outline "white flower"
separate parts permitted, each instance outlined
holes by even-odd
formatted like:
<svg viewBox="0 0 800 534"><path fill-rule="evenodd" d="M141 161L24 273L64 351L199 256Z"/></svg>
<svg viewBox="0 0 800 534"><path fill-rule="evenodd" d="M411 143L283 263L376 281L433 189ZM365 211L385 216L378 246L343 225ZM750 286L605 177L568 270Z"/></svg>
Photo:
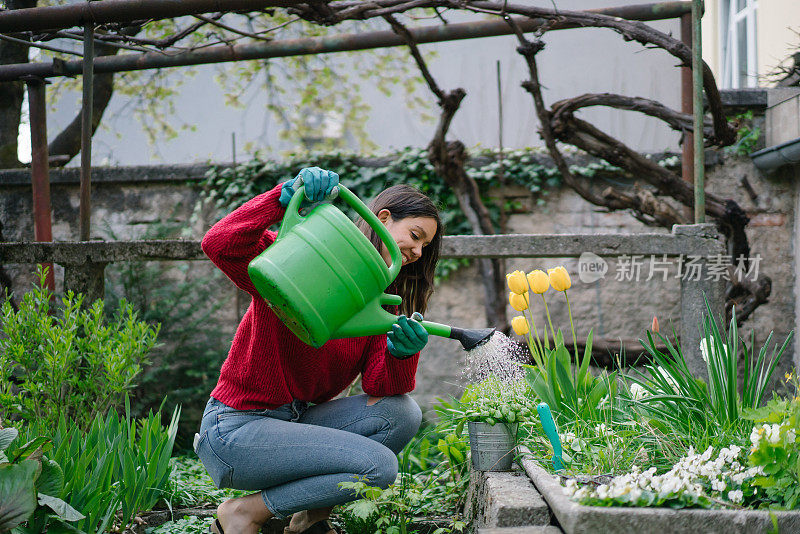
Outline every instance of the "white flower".
<svg viewBox="0 0 800 534"><path fill-rule="evenodd" d="M780 425L776 424L769 425L764 425L767 441L768 439L769 443L776 444L780 441Z"/></svg>
<svg viewBox="0 0 800 534"><path fill-rule="evenodd" d="M758 447L761 437L764 431L763 428L764 425L760 426L754 426L750 435L750 440L752 444L752 450L755 451Z"/></svg>
<svg viewBox="0 0 800 534"><path fill-rule="evenodd" d="M650 371L654 378L658 376L671 388L672 392L679 393L680 391L678 384L674 377L665 369L661 367L651 367ZM656 385L660 385L660 381L654 381ZM671 393L668 390L667 393Z"/></svg>
<svg viewBox="0 0 800 534"><path fill-rule="evenodd" d="M700 343L700 349L701 355L704 361L708 362L709 354L714 354L723 353L723 357L727 359L728 351L727 345L723 344L720 346L720 350L714 350L717 348L716 343L712 336L708 338L703 338ZM710 347L712 350L709 350Z"/></svg>
<svg viewBox="0 0 800 534"><path fill-rule="evenodd" d="M595 427L595 429L597 436L601 437L609 434L607 427L605 423L601 423Z"/></svg>
<svg viewBox="0 0 800 534"><path fill-rule="evenodd" d="M632 400L638 400L643 398L647 395L647 391L644 387L637 383L633 383L630 388L630 392Z"/></svg>
<svg viewBox="0 0 800 534"><path fill-rule="evenodd" d="M728 499L731 501L735 503L741 503L743 500L743 492L740 490L733 490L728 493Z"/></svg>

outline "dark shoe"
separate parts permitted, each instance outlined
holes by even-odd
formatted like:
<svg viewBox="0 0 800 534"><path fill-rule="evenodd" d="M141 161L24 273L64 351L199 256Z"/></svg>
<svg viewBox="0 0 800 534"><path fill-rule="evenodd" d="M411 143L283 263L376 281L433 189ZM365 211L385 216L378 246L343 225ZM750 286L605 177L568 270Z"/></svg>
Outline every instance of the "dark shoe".
<svg viewBox="0 0 800 534"><path fill-rule="evenodd" d="M215 518L213 524L209 526L208 532L212 534L224 534L224 531L221 525L221 524L217 518Z"/></svg>

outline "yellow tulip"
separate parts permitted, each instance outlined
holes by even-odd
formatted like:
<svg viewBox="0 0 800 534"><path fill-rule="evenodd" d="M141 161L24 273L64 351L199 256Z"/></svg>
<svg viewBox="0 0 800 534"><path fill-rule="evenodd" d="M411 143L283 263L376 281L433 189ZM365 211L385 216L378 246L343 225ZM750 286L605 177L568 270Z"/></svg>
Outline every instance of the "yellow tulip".
<svg viewBox="0 0 800 534"><path fill-rule="evenodd" d="M527 334L530 330L529 324L524 316L517 316L512 319L512 328L517 335L523 335Z"/></svg>
<svg viewBox="0 0 800 534"><path fill-rule="evenodd" d="M550 281L548 276L543 270L533 270L527 274L528 283L532 291L537 294L543 294L550 288Z"/></svg>
<svg viewBox="0 0 800 534"><path fill-rule="evenodd" d="M519 311L523 311L528 309L528 301L529 301L527 293L525 294L518 294L511 292L509 295L509 300L510 304L515 310Z"/></svg>
<svg viewBox="0 0 800 534"><path fill-rule="evenodd" d="M524 294L528 289L524 272L517 270L507 275L507 282L509 287L511 291L517 294Z"/></svg>
<svg viewBox="0 0 800 534"><path fill-rule="evenodd" d="M562 265L548 270L549 281L551 286L557 291L567 291L571 286L571 281L568 273Z"/></svg>

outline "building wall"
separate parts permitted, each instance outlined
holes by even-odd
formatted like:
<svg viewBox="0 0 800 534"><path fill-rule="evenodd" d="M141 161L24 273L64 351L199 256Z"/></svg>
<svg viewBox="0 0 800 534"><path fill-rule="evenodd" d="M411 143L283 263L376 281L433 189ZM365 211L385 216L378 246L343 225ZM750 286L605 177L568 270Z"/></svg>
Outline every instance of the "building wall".
<svg viewBox="0 0 800 534"><path fill-rule="evenodd" d="M800 50L800 37L797 32L800 31L800 3L796 0L761 0L758 4L756 22L757 57L759 86L772 86L774 82L765 78L780 65L791 66L791 55ZM720 27L720 0L706 0L702 26L703 58L710 66L717 80L721 80L721 49L720 40L724 34L724 29Z"/></svg>
<svg viewBox="0 0 800 534"><path fill-rule="evenodd" d="M780 343L796 325L798 262L798 187L800 176L792 169L770 176L761 175L747 158L726 158L707 173L707 191L737 200L752 218L747 231L754 256L761 255L760 270L772 278L772 292L769 303L759 308L742 330L743 335L753 328L760 344L772 330ZM599 281L584 284L577 275L578 259L507 259L506 270L544 268L563 264L574 275L570 298L578 336L584 339L591 327L596 338L640 338L656 314L664 332L679 331L679 287L676 262L669 263L665 282L657 271L650 277L651 258L642 258L638 280L621 277L625 261L610 258L608 274ZM96 169L92 200L94 228L93 235L129 239L141 237L158 222L170 221L185 229L187 236L199 239L217 218L208 214L193 220L193 208L198 198L196 189L185 184L188 176L202 176L202 167L171 167L162 170L151 168ZM527 190L511 189L503 193L518 198L526 208L510 217L510 233L624 233L667 232L663 229L648 228L626 213L604 213L565 188L550 192L544 206L536 206ZM437 288L426 316L433 321L469 328L486 328L483 312L483 290L475 266L459 270ZM432 336L420 364L416 397L426 407L438 397L459 394L466 355L457 342ZM0 216L6 240L32 240L31 188L18 180L17 185L8 182L9 173L0 173ZM78 180L60 180L61 173L54 173L55 184L52 189L55 240L74 240L77 236ZM225 279L218 290L225 304L218 318L232 336L247 300ZM554 323L571 339L567 310L562 295L551 294L548 301ZM15 278L17 293L30 286L32 266L5 266ZM214 270L210 262L192 262L192 270ZM746 193L744 178L754 187L755 199ZM509 318L517 313L508 308Z"/></svg>

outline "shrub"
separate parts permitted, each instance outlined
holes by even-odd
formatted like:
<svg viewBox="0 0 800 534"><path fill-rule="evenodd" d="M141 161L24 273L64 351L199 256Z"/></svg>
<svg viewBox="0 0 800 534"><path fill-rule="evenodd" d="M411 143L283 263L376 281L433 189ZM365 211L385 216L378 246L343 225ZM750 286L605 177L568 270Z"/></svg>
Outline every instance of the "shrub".
<svg viewBox="0 0 800 534"><path fill-rule="evenodd" d="M158 329L140 321L130 305L123 301L115 314L106 320L103 300L97 300L87 309L83 309L83 296L70 293L58 300L44 285L46 269L38 268L39 281L23 298L16 313L7 298L0 308L0 417L39 422L52 429L61 418L69 419L81 428L87 428L98 414L104 414L111 408L119 405L124 395L132 386L156 340Z"/></svg>

